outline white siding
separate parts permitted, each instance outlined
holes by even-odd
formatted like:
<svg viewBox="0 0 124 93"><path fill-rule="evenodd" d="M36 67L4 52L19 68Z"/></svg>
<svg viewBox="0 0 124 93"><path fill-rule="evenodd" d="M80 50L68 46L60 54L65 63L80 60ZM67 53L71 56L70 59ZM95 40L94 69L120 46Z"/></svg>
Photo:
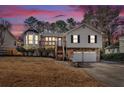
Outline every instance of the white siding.
<svg viewBox="0 0 124 93"><path fill-rule="evenodd" d="M4 45L3 43L2 47L9 48L15 48L16 47L15 42L16 44L16 39L7 31L5 32Z"/></svg>
<svg viewBox="0 0 124 93"><path fill-rule="evenodd" d="M97 58L97 56L96 52L75 52L73 53L72 62L96 62Z"/></svg>
<svg viewBox="0 0 124 93"><path fill-rule="evenodd" d="M75 30L77 31L73 31L66 34L66 42L67 48L102 48L102 35L94 31L93 31L90 29L86 27L85 28L81 27L77 29ZM80 35L80 43L71 43L71 35ZM97 43L88 43L88 35L97 35Z"/></svg>
<svg viewBox="0 0 124 93"><path fill-rule="evenodd" d="M120 53L124 53L124 36L122 37L120 37L119 40L119 45Z"/></svg>
<svg viewBox="0 0 124 93"><path fill-rule="evenodd" d="M24 48L28 49L33 48L38 48L39 46L39 40L40 38L38 34L36 33L31 32L27 32L24 36ZM33 40L32 38L32 42L33 43L29 42L29 35L32 35Z"/></svg>
<svg viewBox="0 0 124 93"><path fill-rule="evenodd" d="M84 55L83 59L84 57L84 62L96 62L97 58L96 60L97 56L96 52L84 52L83 57Z"/></svg>

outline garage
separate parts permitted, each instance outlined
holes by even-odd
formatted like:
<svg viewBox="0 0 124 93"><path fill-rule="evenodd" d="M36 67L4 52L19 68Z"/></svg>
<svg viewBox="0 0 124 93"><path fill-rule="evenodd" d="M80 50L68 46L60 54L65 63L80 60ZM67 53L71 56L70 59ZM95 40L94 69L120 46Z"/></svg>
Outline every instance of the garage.
<svg viewBox="0 0 124 93"><path fill-rule="evenodd" d="M96 62L96 58L97 58L96 52L84 52L83 54L83 58L84 62Z"/></svg>
<svg viewBox="0 0 124 93"><path fill-rule="evenodd" d="M75 62L96 62L97 60L97 56L96 52L74 52L72 57L72 61Z"/></svg>

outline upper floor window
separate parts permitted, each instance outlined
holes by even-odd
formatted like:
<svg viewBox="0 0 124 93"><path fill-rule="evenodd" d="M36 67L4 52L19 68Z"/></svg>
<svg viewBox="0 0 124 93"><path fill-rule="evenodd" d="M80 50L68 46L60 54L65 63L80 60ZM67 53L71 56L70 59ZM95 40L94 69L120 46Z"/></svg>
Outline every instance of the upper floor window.
<svg viewBox="0 0 124 93"><path fill-rule="evenodd" d="M29 44L33 44L33 35L30 35L28 36Z"/></svg>
<svg viewBox="0 0 124 93"><path fill-rule="evenodd" d="M28 38L26 34L26 44L28 44Z"/></svg>
<svg viewBox="0 0 124 93"><path fill-rule="evenodd" d="M88 38L88 43L97 43L97 36L95 35L89 35Z"/></svg>
<svg viewBox="0 0 124 93"><path fill-rule="evenodd" d="M80 35L71 35L71 43L80 43Z"/></svg>
<svg viewBox="0 0 124 93"><path fill-rule="evenodd" d="M53 40L51 39L53 38L49 37L49 41Z"/></svg>
<svg viewBox="0 0 124 93"><path fill-rule="evenodd" d="M78 35L73 35L73 43L78 43Z"/></svg>
<svg viewBox="0 0 124 93"><path fill-rule="evenodd" d="M35 35L35 44L38 44L38 35Z"/></svg>
<svg viewBox="0 0 124 93"><path fill-rule="evenodd" d="M53 37L52 40L55 41L55 37Z"/></svg>
<svg viewBox="0 0 124 93"><path fill-rule="evenodd" d="M48 41L48 37L46 37L45 40Z"/></svg>

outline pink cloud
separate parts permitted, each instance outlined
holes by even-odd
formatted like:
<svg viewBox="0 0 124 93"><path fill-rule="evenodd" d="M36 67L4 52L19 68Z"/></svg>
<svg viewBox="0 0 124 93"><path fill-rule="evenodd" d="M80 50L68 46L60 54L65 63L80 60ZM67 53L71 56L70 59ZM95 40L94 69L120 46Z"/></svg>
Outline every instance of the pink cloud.
<svg viewBox="0 0 124 93"><path fill-rule="evenodd" d="M50 21L52 22L58 20L66 20L68 18L72 17L77 21L81 21L83 19L84 11L83 6L70 6L71 11L70 9L70 11L66 11L52 10L47 10L39 9L41 10L35 9L36 10L25 9L19 6L0 6L0 17L5 18L16 18L17 20L13 20L13 19L9 21L15 22L13 23L16 23L12 25L12 27L11 32L17 37L21 35L25 30L23 23L22 19L23 20L26 20L24 19L30 16L37 16L40 21L43 17L41 16L45 16L45 21ZM60 16L56 18L52 18L58 15L63 15L65 16ZM22 24L18 24L18 20L20 23L21 20Z"/></svg>
<svg viewBox="0 0 124 93"><path fill-rule="evenodd" d="M79 5L69 5L70 9L72 9L72 11L80 11L84 12L86 10L87 6Z"/></svg>
<svg viewBox="0 0 124 93"><path fill-rule="evenodd" d="M24 25L20 24L14 24L12 27L11 31L13 35L17 37L21 35L25 30Z"/></svg>
<svg viewBox="0 0 124 93"><path fill-rule="evenodd" d="M120 16L124 16L124 10L122 10L119 15Z"/></svg>
<svg viewBox="0 0 124 93"><path fill-rule="evenodd" d="M18 16L27 16L40 15L44 14L45 15L51 16L58 15L62 13L61 11L57 11L43 10L29 10L21 8L17 6L5 6L7 7L1 6L3 7L0 7L1 8L0 11L0 17L9 18L15 17Z"/></svg>

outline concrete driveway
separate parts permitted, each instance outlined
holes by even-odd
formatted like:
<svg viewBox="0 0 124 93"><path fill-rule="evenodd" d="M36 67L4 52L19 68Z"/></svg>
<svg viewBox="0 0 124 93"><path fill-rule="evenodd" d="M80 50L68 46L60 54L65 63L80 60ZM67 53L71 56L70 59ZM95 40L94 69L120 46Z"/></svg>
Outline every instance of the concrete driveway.
<svg viewBox="0 0 124 93"><path fill-rule="evenodd" d="M111 87L111 86L114 87L124 87L124 64L117 64L103 63L90 63L89 66L83 68L86 72L97 80L99 80L107 84L107 85Z"/></svg>

